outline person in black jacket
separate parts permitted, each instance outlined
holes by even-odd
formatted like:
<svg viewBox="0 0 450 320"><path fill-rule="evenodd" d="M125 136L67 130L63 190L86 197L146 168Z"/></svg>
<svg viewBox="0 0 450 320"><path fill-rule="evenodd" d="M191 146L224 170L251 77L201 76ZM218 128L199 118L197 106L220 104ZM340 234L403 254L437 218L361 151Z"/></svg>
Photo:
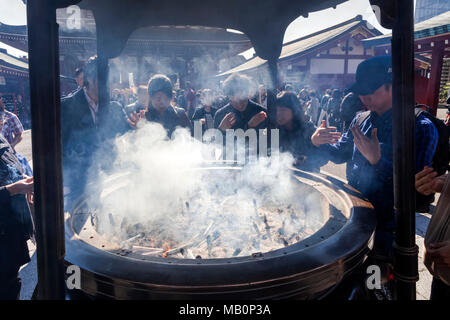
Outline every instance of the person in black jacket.
<svg viewBox="0 0 450 320"><path fill-rule="evenodd" d="M212 105L214 101L214 92L210 89L205 89L201 91L200 100L201 106L196 108L192 118L192 122L199 121L201 122L203 131L208 129L213 128L213 120L217 109L213 108Z"/></svg>
<svg viewBox="0 0 450 320"><path fill-rule="evenodd" d="M341 120L340 109L342 98L342 93L339 89L335 89L332 91L332 95L331 97L328 101L327 106L326 108L329 116L329 122L331 126L335 126L338 127L338 130L341 130Z"/></svg>
<svg viewBox="0 0 450 320"><path fill-rule="evenodd" d="M315 132L316 128L313 123L306 118L304 111L296 95L292 92L282 91L277 95L276 104L276 116L277 126L280 131L279 135L280 139L279 144L281 152L289 152L293 155L295 160L294 165L304 170L315 171L319 171L321 166L327 162L315 156L315 149L312 144L311 139L312 134Z"/></svg>
<svg viewBox="0 0 450 320"><path fill-rule="evenodd" d="M267 128L267 110L249 99L250 81L248 77L238 74L233 74L225 80L223 85L224 93L229 97L230 101L229 103L217 111L214 118L214 128L217 128L224 133L229 129L243 129L244 131L250 128L259 129Z"/></svg>
<svg viewBox="0 0 450 320"><path fill-rule="evenodd" d="M246 76L235 73L228 77L223 84L223 90L225 94L229 99L229 103L222 107L215 113L214 122L214 128L219 130L223 136L223 145L226 146L223 153L223 159L232 160L242 159L241 156L247 161L247 155L258 153L259 137L259 131L267 128L269 124L267 113L267 109L249 99L251 84L251 80ZM244 139L243 144L240 143L237 137L241 131L251 133L255 133L257 138L256 144L250 144L250 140ZM233 147L234 155L225 150Z"/></svg>
<svg viewBox="0 0 450 320"><path fill-rule="evenodd" d="M87 178L88 169L91 167L94 153L102 147L105 150L113 150L104 146L105 144L117 135L125 133L130 127L126 120L121 104L111 101L105 110L99 110L98 97L97 68L97 57L93 57L88 60L84 70L84 86L67 96L61 100L61 128L63 155L63 171L65 191L76 193L83 192ZM107 155L105 152L104 156L105 160Z"/></svg>
<svg viewBox="0 0 450 320"><path fill-rule="evenodd" d="M32 226L29 208L25 194L31 200L30 196L33 192L33 178L24 176L20 163L14 153L14 151L4 137L0 133L0 300L13 300L18 299L20 295L21 281L18 277L18 272L21 266L30 261L27 242L32 232Z"/></svg>
<svg viewBox="0 0 450 320"><path fill-rule="evenodd" d="M191 123L184 109L171 105L171 100L173 96L173 88L172 83L168 77L162 74L156 74L149 79L148 86L148 92L150 99L148 110L145 114L145 118L149 121L159 123L165 128L169 138L177 127L187 128L192 132Z"/></svg>

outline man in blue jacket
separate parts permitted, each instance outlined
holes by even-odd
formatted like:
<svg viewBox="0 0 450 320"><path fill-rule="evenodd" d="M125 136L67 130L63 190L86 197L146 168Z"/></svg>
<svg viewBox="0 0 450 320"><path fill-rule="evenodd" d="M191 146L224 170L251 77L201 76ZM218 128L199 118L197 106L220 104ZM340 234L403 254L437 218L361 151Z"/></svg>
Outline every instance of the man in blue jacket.
<svg viewBox="0 0 450 320"><path fill-rule="evenodd" d="M351 91L358 95L364 105L368 108L369 112L357 115L351 123L349 128L336 144L326 144L325 140L336 134L332 128L326 128L323 123L310 138L312 142L324 156L336 163L347 163L347 178L349 185L360 191L374 206L377 217L377 226L375 234L373 256L390 260L392 256L392 246L394 238L395 225L393 179L392 111L392 61L391 56L379 56L365 60L358 65L355 84ZM420 171L426 166L431 166L438 140L438 131L432 122L422 114L416 117L415 129L416 145L416 172Z"/></svg>

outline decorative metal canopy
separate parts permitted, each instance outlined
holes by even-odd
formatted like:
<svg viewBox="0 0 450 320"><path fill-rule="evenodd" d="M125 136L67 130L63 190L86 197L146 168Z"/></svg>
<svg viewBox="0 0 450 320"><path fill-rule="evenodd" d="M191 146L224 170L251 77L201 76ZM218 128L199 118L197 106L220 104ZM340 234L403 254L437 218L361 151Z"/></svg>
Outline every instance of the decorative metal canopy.
<svg viewBox="0 0 450 320"><path fill-rule="evenodd" d="M58 7L65 7L71 4L77 4L82 8L91 10L95 17L97 27L98 49L106 58L113 58L120 54L132 32L136 29L149 26L168 25L197 25L236 29L246 34L252 42L257 55L266 60L272 60L277 59L281 51L284 33L289 24L301 15L307 16L310 12L322 10L330 7L334 7L347 0L327 0L321 1L299 0L295 1L289 0L270 1L250 0L207 1L197 0L188 1L178 0L158 1L137 0L133 1L119 0L112 2L108 0L97 0L71 1L56 1Z"/></svg>

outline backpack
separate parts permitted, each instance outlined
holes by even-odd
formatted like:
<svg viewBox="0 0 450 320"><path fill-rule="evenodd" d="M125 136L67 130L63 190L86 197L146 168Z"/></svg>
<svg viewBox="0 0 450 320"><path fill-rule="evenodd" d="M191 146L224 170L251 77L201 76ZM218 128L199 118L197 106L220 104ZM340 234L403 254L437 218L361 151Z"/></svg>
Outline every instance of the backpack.
<svg viewBox="0 0 450 320"><path fill-rule="evenodd" d="M363 107L363 105L360 99L357 95L352 92L351 92L344 97L340 107L341 111L340 110L342 120L348 123L348 124L352 121L355 116L357 112L361 111Z"/></svg>
<svg viewBox="0 0 450 320"><path fill-rule="evenodd" d="M443 174L449 169L450 152L449 149L449 136L447 128L442 120L438 119L428 112L420 108L415 108L415 116L417 117L422 114L430 120L435 126L438 132L438 141L435 153L432 162L432 166L439 176ZM416 212L427 213L430 211L430 204L434 202L436 196L433 194L426 196L416 192Z"/></svg>
<svg viewBox="0 0 450 320"><path fill-rule="evenodd" d="M450 169L449 162L450 161L449 136L447 128L443 121L435 117L430 113L420 108L415 108L415 116L417 117L421 114L425 115L435 126L438 132L438 142L436 150L433 158L433 162L432 166L439 175L446 173L446 171Z"/></svg>
<svg viewBox="0 0 450 320"><path fill-rule="evenodd" d="M438 119L428 112L420 108L415 107L415 118L422 114L434 124L438 132L438 141L435 153L432 162L432 166L439 176L443 174L449 169L450 153L449 136L447 128L442 120ZM429 212L429 205L434 202L434 194L426 196L421 194L416 191L416 212L427 213ZM367 119L370 114L370 110L365 112L361 113L356 122L359 126Z"/></svg>

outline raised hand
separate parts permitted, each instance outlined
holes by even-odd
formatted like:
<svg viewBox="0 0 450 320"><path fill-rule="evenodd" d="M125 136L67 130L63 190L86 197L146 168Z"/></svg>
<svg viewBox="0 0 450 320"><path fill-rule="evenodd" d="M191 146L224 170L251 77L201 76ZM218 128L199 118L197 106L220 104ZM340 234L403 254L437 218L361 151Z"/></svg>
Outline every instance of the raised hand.
<svg viewBox="0 0 450 320"><path fill-rule="evenodd" d="M23 179L11 184L7 185L6 188L11 196L13 196L17 194L32 194L34 191L34 184L32 176L31 178L27 178Z"/></svg>
<svg viewBox="0 0 450 320"><path fill-rule="evenodd" d="M349 127L352 133L354 138L354 143L357 148L364 157L373 165L377 164L381 158L381 150L379 141L377 137L377 128L373 128L370 138L365 136L361 131L358 125L353 126L355 127Z"/></svg>
<svg viewBox="0 0 450 320"><path fill-rule="evenodd" d="M425 195L429 195L437 192L441 192L446 178L446 175L437 176L437 172L434 171L434 169L427 166L425 166L424 169L415 175L415 187L418 192Z"/></svg>
<svg viewBox="0 0 450 320"><path fill-rule="evenodd" d="M230 129L234 124L236 121L236 115L232 112L229 113L228 112L222 120L219 126L219 129L223 131Z"/></svg>
<svg viewBox="0 0 450 320"><path fill-rule="evenodd" d="M251 128L256 127L267 118L267 114L263 111L262 111L258 113L251 118L248 123L248 127Z"/></svg>
<svg viewBox="0 0 450 320"><path fill-rule="evenodd" d="M322 120L320 127L318 127L311 137L311 141L313 145L317 147L323 144L328 144L328 143L332 144L337 142L340 138L341 137L341 133L337 132L337 128L335 127L327 127L326 125L326 121Z"/></svg>
<svg viewBox="0 0 450 320"><path fill-rule="evenodd" d="M128 116L127 121L131 127L136 128L140 120L145 117L145 110L140 110L138 113L135 111Z"/></svg>

